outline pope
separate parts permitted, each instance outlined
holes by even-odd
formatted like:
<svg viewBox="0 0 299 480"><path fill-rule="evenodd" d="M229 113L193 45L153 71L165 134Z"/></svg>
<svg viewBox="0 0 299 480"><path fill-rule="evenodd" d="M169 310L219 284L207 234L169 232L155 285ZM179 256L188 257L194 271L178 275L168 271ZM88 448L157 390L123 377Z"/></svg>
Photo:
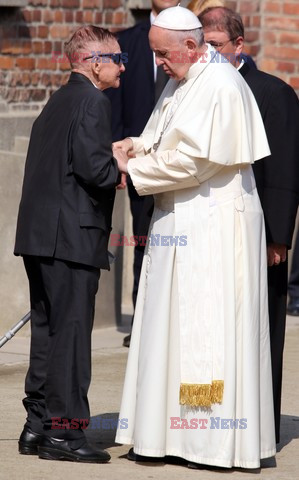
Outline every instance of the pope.
<svg viewBox="0 0 299 480"><path fill-rule="evenodd" d="M128 429L117 431L116 442L135 445L129 453L129 459L175 456L185 459L190 467L202 464L224 467L259 468L261 459L275 455L275 443L267 301L267 265L264 220L251 165L270 153L261 117L253 95L239 73L228 63L213 61L217 52L204 42L201 24L195 15L187 9L177 6L163 11L156 18L149 32L150 45L156 56L156 65L161 65L170 78L140 138L128 138L114 145L114 154L126 152L130 158L126 168L139 195L155 194L155 205L149 235L187 236L186 245L170 245L166 248L149 242L144 256L120 414L120 418L128 418ZM176 418L186 425L194 418L200 418L208 425L210 417L224 419L222 429L171 429L171 419ZM235 419L241 419L246 428L235 428ZM228 424L234 428L224 428Z"/></svg>

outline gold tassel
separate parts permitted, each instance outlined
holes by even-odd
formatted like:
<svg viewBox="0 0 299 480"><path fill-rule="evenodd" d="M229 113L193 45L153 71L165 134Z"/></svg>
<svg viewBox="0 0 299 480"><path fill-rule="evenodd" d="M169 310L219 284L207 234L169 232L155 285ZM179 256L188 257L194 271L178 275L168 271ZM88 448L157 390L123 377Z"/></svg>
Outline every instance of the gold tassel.
<svg viewBox="0 0 299 480"><path fill-rule="evenodd" d="M199 407L197 406L209 407L215 403L222 403L223 398L224 384L224 380L214 380L211 385L209 384L184 384L186 383L180 385L180 405L188 405L192 407Z"/></svg>

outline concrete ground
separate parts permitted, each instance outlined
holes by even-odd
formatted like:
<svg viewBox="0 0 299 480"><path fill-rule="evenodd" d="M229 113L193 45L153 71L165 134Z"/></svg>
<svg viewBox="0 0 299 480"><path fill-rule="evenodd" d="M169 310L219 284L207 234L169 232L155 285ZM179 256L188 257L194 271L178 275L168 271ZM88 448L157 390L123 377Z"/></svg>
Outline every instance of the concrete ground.
<svg viewBox="0 0 299 480"><path fill-rule="evenodd" d="M21 401L24 395L24 379L28 364L29 338L20 337L20 333L0 349L1 426L0 431L0 480L70 480L94 480L167 479L171 480L184 479L198 479L209 480L226 478L241 479L253 478L257 475L263 480L294 480L298 478L299 464L299 385L298 377L299 363L299 317L289 317L286 338L284 369L281 440L276 458L263 461L263 466L260 470L216 469L191 470L181 465L137 464L127 460L126 455L129 447L114 444L115 429L103 429L103 423L103 419L116 419L119 409L128 349L122 347L122 340L125 333L112 328L96 330L93 335L93 373L89 396L93 424L97 421L102 427L88 431L89 440L101 448L107 448L112 456L111 463L102 465L40 460L39 457L18 455L17 442L25 420L25 414Z"/></svg>

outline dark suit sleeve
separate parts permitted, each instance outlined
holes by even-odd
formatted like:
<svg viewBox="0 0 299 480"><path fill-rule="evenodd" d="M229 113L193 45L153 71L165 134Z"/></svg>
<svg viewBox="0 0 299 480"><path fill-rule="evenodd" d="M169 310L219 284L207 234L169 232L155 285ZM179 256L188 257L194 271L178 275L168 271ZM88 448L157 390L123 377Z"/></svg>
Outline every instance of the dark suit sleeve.
<svg viewBox="0 0 299 480"><path fill-rule="evenodd" d="M263 169L262 176L264 180L262 204L265 218L268 243L279 243L291 246L298 204L299 188L299 101L294 91L286 84L281 84L277 89L273 91L267 107L264 123L271 152L271 156L255 164L256 170Z"/></svg>
<svg viewBox="0 0 299 480"><path fill-rule="evenodd" d="M72 147L72 161L73 173L82 181L87 185L108 189L115 187L119 182L119 172L116 160L113 157L110 118L110 107L109 100L104 96L97 101L88 104L82 119L74 136Z"/></svg>

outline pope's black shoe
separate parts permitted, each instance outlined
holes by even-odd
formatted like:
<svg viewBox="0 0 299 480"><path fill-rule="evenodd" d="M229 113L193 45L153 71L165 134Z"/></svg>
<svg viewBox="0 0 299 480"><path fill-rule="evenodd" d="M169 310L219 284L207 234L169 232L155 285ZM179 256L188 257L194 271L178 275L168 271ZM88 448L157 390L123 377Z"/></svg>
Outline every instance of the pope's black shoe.
<svg viewBox="0 0 299 480"><path fill-rule="evenodd" d="M75 462L96 463L105 463L109 461L111 457L110 457L109 453L103 450L94 450L86 441L78 448L74 448L74 442L67 440L46 436L44 435L38 448L38 454L40 459L57 460L66 460Z"/></svg>
<svg viewBox="0 0 299 480"><path fill-rule="evenodd" d="M290 315L295 316L299 316L299 297L290 297L287 308L287 314Z"/></svg>
<svg viewBox="0 0 299 480"><path fill-rule="evenodd" d="M128 453L127 456L128 460L137 462L141 462L160 463L165 463L165 457L154 457L139 455L134 452L133 448L131 448Z"/></svg>
<svg viewBox="0 0 299 480"><path fill-rule="evenodd" d="M38 447L41 441L42 437L42 435L34 432L26 425L25 425L23 430L18 441L19 451L20 454L31 455L38 455Z"/></svg>

